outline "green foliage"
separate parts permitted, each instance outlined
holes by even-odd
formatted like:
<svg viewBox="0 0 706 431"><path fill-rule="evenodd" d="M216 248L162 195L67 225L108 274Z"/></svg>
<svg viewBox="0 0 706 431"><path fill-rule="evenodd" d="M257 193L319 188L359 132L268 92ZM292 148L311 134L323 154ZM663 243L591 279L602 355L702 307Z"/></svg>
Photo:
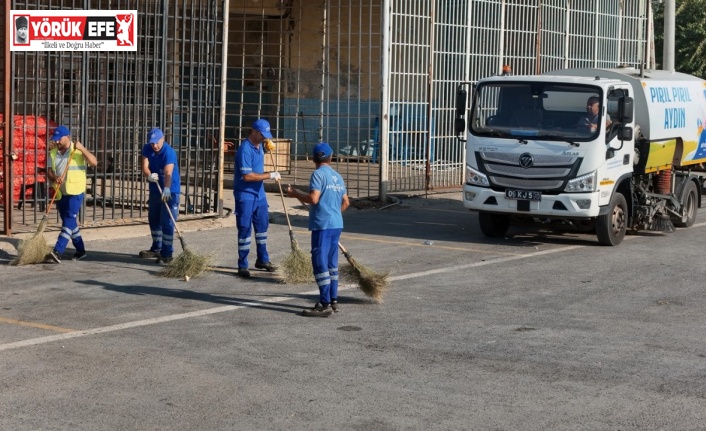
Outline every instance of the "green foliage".
<svg viewBox="0 0 706 431"><path fill-rule="evenodd" d="M676 0L676 6L675 51L674 55L675 61L675 70L680 72L694 75L706 80L706 2L702 0ZM662 68L664 37L664 4L657 4L653 2L655 35L655 55L658 68Z"/></svg>

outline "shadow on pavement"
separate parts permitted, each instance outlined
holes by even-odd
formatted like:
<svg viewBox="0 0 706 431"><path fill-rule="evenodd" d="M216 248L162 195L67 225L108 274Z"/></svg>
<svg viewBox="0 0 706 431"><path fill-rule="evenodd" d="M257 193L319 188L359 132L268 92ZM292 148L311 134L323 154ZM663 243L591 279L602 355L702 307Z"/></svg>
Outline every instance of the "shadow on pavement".
<svg viewBox="0 0 706 431"><path fill-rule="evenodd" d="M100 282L93 280L78 280L75 282L87 285L100 287L106 290L117 292L130 295L143 295L200 301L214 304L240 306L248 308L255 308L294 314L298 314L309 306L302 306L278 302L276 303L258 300L224 296L181 289L164 288L151 286L129 285L124 286L115 284ZM282 294L272 295L275 297L286 297L306 299L312 300L313 295Z"/></svg>

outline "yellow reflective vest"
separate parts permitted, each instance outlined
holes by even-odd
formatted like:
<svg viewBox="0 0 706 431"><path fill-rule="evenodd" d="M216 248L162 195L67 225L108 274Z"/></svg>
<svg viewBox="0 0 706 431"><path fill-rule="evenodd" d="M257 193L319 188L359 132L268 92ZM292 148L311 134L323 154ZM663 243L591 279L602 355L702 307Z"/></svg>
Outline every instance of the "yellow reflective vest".
<svg viewBox="0 0 706 431"><path fill-rule="evenodd" d="M71 147L66 151L70 151L70 157L68 161L68 170L65 181L65 186L67 195L77 195L85 193L87 184L86 175L86 163L83 154L79 151L74 151L75 144L72 143ZM56 172L56 160L58 149L55 148L50 151L51 163L51 167L55 175L61 177L63 172ZM58 187L56 193L56 199L60 199L62 195L61 191L61 187Z"/></svg>

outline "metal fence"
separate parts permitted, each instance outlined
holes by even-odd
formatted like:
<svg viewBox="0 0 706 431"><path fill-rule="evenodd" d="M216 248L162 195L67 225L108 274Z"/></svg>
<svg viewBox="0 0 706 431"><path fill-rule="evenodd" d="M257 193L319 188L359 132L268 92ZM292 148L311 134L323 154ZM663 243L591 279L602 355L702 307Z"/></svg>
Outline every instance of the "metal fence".
<svg viewBox="0 0 706 431"><path fill-rule="evenodd" d="M12 112L4 118L12 122L13 147L20 158L13 162L13 183L6 190L14 190L14 205L3 208L5 217L11 216L16 231L26 229L41 220L47 202L48 190L45 173L48 148L47 135L58 123L69 126L75 139L79 140L97 156L99 164L88 172L88 187L81 216L84 224L100 223L106 220L128 220L146 217L148 188L140 170L140 154L149 129L160 126L165 132L167 141L177 150L182 178L181 212L186 215L219 212L221 185L218 151L220 114L224 2L220 0L151 0L143 1L111 0L26 2L12 1L12 9L118 9L138 11L138 52L13 52L11 56L13 73L10 91ZM59 220L53 211L51 220Z"/></svg>
<svg viewBox="0 0 706 431"><path fill-rule="evenodd" d="M388 0L387 9L390 24L383 38L386 42L383 53L389 53L389 72L384 74L383 117L381 148L388 158L381 167L382 191L393 192L453 187L462 184L464 151L453 135L454 86L463 81L475 81L481 78L500 73L504 64L511 65L514 74L529 74L574 67L615 67L622 64L637 66L644 60L650 64L645 47L646 34L645 25L649 1L643 0L436 0L429 2L415 2Z"/></svg>

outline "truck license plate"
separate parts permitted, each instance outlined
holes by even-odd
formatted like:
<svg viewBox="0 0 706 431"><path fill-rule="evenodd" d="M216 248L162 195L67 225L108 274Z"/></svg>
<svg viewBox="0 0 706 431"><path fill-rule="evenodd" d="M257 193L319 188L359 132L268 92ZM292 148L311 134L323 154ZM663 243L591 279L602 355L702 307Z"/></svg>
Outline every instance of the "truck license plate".
<svg viewBox="0 0 706 431"><path fill-rule="evenodd" d="M508 199L522 200L537 201L541 201L541 192L537 191L518 190L508 189L505 192L505 197Z"/></svg>

